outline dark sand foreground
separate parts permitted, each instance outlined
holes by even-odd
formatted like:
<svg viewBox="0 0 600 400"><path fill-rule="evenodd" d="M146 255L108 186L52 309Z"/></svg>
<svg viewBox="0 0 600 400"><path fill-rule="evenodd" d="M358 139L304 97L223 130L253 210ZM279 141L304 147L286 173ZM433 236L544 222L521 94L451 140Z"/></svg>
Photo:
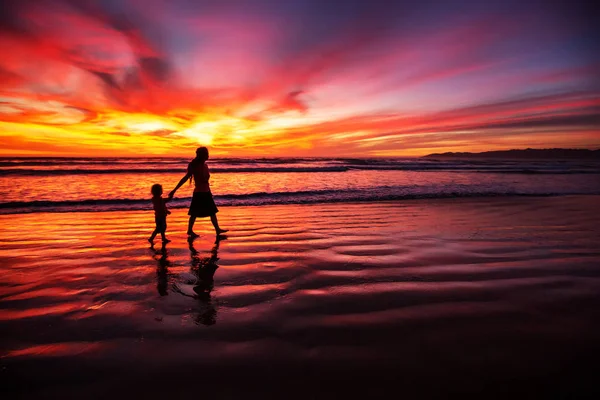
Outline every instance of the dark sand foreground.
<svg viewBox="0 0 600 400"><path fill-rule="evenodd" d="M154 226L152 212L0 215L0 355L3 398L203 398L398 398L453 397L504 398L591 397L600 392L596 382L600 363L600 239L599 196L573 197L411 201L374 204L341 204L222 208L219 217L231 234L216 244L208 220L199 220L197 231L203 235L189 247L185 237L186 211L178 209L169 218L170 244L149 249L146 240Z"/></svg>

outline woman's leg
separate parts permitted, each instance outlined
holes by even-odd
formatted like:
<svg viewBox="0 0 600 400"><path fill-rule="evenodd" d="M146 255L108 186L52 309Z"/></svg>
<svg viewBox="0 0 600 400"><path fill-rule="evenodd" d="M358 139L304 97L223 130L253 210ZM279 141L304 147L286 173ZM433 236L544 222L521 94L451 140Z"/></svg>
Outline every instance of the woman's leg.
<svg viewBox="0 0 600 400"><path fill-rule="evenodd" d="M212 214L210 217L213 225L217 234L224 233L228 231L228 230L221 229L219 226L218 221L216 214Z"/></svg>
<svg viewBox="0 0 600 400"><path fill-rule="evenodd" d="M188 224L188 228L187 233L189 235L195 235L193 231L193 228L196 218L195 216L190 216Z"/></svg>

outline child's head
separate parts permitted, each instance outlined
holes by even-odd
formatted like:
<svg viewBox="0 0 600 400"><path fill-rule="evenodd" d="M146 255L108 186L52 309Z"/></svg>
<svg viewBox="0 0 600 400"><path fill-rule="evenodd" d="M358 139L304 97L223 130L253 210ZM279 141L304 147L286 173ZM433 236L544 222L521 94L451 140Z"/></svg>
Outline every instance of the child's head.
<svg viewBox="0 0 600 400"><path fill-rule="evenodd" d="M163 191L163 189L161 185L159 184L154 184L151 189L151 192L154 197L159 197L162 195Z"/></svg>

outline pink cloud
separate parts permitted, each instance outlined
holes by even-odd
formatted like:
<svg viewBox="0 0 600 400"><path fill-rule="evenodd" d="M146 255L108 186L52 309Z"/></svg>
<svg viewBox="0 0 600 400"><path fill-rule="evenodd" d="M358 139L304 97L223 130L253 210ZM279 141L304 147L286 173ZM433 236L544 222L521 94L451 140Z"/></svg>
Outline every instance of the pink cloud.
<svg viewBox="0 0 600 400"><path fill-rule="evenodd" d="M360 140L382 138L381 145L420 134L465 130L516 129L520 126L546 128L550 125L578 126L576 116L593 125L590 111L598 107L597 85L584 95L580 87L597 83L596 66L577 63L536 64L532 48L518 43L542 39L528 35L531 30L526 17L494 15L449 23L436 29L403 30L399 27L380 27L356 17L339 27L336 33L298 45L305 28L265 14L233 12L219 6L203 14L162 13L155 3L134 3L135 19L103 10L101 2L38 2L18 13L24 31L1 32L0 43L4 53L0 63L0 96L5 97L3 120L51 123L53 117L61 123L83 111L83 123L111 112L156 114L191 121L197 113L240 116L260 121L294 114L299 124L282 133L279 143L301 139L318 141L320 132L339 134L361 130L367 133L348 140L347 148L359 148L369 142L376 149L380 144ZM526 96L524 88L554 95ZM42 102L63 105L49 111Z"/></svg>

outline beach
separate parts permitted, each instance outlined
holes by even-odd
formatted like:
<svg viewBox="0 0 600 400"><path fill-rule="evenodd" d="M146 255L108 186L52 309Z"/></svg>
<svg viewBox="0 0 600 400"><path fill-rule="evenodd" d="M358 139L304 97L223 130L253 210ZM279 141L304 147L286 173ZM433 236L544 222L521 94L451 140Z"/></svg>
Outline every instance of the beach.
<svg viewBox="0 0 600 400"><path fill-rule="evenodd" d="M0 322L2 378L9 397L36 398L178 397L208 395L215 398L449 397L453 395L503 398L510 395L553 396L583 396L599 391L595 382L600 347L600 236L599 195L428 199L379 202L220 207L220 226L231 230L218 242L207 218L197 221L196 230L201 236L190 244L186 239L187 209L174 209L168 220L167 236L173 241L162 248L159 238L152 249L146 241L153 228L153 213L147 210L67 213L33 213L0 215Z"/></svg>

